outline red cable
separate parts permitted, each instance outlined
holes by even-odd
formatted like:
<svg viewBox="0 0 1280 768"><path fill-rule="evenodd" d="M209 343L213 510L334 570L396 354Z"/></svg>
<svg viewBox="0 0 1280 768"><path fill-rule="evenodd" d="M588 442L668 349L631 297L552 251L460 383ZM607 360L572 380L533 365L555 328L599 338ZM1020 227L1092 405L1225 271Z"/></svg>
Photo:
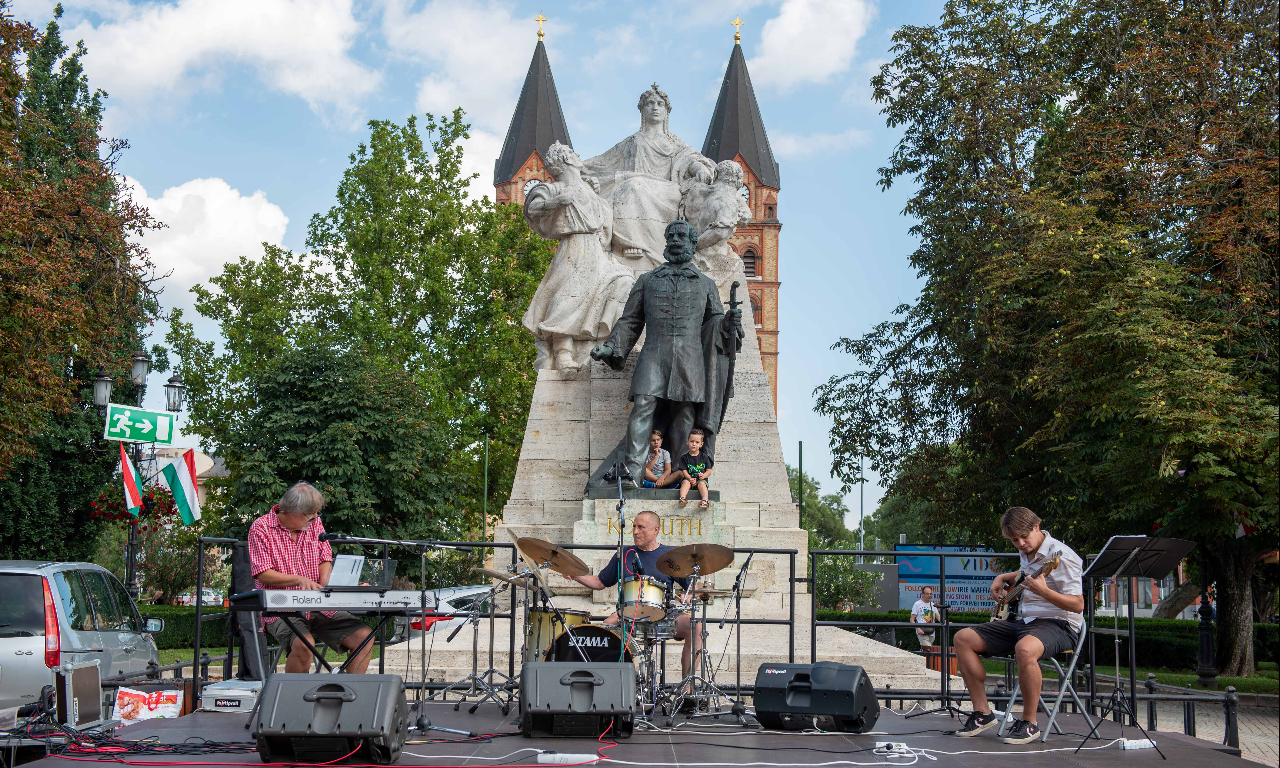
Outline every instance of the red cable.
<svg viewBox="0 0 1280 768"><path fill-rule="evenodd" d="M618 746L618 743L611 741L608 745L598 748L597 755L599 759L607 759L603 752L604 750ZM612 720L603 733L598 738L598 742L602 744L604 743L604 737L612 728L613 723Z"/></svg>

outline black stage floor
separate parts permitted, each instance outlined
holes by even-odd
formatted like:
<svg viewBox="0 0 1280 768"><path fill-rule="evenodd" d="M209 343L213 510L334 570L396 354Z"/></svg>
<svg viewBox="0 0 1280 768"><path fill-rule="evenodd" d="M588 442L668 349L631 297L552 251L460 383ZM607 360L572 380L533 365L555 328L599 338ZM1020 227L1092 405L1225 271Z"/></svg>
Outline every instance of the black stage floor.
<svg viewBox="0 0 1280 768"><path fill-rule="evenodd" d="M884 709L872 733L861 734L812 734L769 732L729 725L727 717L719 721L704 719L657 732L639 725L631 738L620 739L603 753L616 764L637 766L924 765L939 768L1062 768L1140 766L1239 766L1239 760L1214 743L1163 731L1154 736L1167 761L1154 750L1125 751L1115 744L1097 749L1120 736L1119 724L1106 720L1101 729L1104 741L1093 741L1078 753L1072 753L1081 736L1052 735L1047 744L1003 745L992 731L974 738L958 738L942 732L956 728L959 721L939 713L909 719ZM417 766L506 766L537 765L537 749L594 757L603 745L592 739L527 739L519 735L495 736L486 740L425 743L415 730L398 764ZM116 731L117 739L153 739L162 743L249 742L244 714L196 713L179 719L142 722ZM434 724L482 733L509 734L519 731L515 709L505 717L495 705L485 704L473 715L453 711L452 703L429 703L427 713ZM256 751L229 754L116 756L131 762L173 765L262 765ZM901 741L918 752L902 757L875 754L876 741ZM1063 730L1083 735L1088 729L1082 716L1063 715ZM36 762L41 768L68 767L70 761L48 756ZM1125 730L1129 738L1142 737L1135 727ZM434 731L431 738L460 738Z"/></svg>

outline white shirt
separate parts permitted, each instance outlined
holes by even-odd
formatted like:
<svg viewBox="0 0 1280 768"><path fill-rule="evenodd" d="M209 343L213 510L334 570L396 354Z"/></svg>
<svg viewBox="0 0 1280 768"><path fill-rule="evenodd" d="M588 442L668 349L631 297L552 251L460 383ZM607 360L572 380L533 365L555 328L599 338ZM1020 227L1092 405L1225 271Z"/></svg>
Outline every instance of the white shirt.
<svg viewBox="0 0 1280 768"><path fill-rule="evenodd" d="M931 602L926 602L923 600L917 600L913 605L911 612L911 620L914 622L920 622L919 617L923 614L930 614L930 622L936 623L938 619L935 605Z"/></svg>
<svg viewBox="0 0 1280 768"><path fill-rule="evenodd" d="M1034 573L1048 560L1055 556L1059 557L1059 564L1045 576L1046 585L1053 591L1066 595L1082 595L1082 561L1079 555L1045 530L1044 539L1034 555L1020 554L1020 570L1025 574ZM1019 616L1026 624L1037 618L1051 618L1067 621L1077 633L1083 624L1083 615L1064 610L1028 590L1024 590L1020 599Z"/></svg>

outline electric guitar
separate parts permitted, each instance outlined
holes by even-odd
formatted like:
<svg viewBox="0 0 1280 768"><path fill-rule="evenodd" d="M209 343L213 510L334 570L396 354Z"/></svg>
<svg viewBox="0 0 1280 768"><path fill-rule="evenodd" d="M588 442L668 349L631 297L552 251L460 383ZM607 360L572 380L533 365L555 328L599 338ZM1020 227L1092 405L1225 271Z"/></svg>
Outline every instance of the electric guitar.
<svg viewBox="0 0 1280 768"><path fill-rule="evenodd" d="M1010 620L1015 614L1017 601L1025 587L1024 582L1029 575L1025 573L1019 573L1014 585L1006 590L1004 594L991 609L990 621ZM1056 556L1046 561L1039 569L1030 575L1031 578L1046 575L1056 568L1060 559Z"/></svg>

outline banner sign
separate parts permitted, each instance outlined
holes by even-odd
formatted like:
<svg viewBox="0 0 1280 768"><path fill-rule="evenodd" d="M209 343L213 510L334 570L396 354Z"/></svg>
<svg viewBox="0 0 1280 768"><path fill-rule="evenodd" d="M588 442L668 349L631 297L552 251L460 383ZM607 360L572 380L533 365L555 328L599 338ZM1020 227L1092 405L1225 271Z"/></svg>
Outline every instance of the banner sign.
<svg viewBox="0 0 1280 768"><path fill-rule="evenodd" d="M103 438L125 442L139 442L171 445L173 441L175 414L161 411L153 411L110 402L108 406Z"/></svg>
<svg viewBox="0 0 1280 768"><path fill-rule="evenodd" d="M909 552L944 552L957 554L945 558L946 588L946 602L954 611L988 611L995 605L990 596L990 583L1000 573L1001 559L992 559L984 555L994 554L993 550L974 547L897 544L894 551ZM906 555L897 557L899 590L899 608L910 609L919 597L923 586L933 587L936 603L939 583L939 557L915 557ZM1003 565L1007 568L1017 563L1011 560Z"/></svg>

